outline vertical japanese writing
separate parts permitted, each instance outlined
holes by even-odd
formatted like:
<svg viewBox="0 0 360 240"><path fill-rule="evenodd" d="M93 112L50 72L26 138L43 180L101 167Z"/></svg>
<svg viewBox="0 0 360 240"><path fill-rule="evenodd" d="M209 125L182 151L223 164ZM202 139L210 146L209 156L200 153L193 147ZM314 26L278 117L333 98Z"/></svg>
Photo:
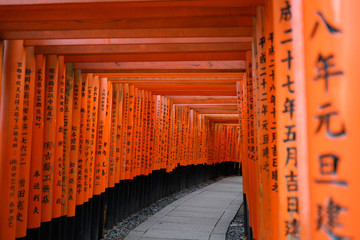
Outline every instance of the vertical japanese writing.
<svg viewBox="0 0 360 240"><path fill-rule="evenodd" d="M41 205L42 173L43 144L44 116L45 111L44 107L45 99L45 59L43 55L37 55L36 58L35 83L34 103L33 124L33 130L31 152L30 179L29 186L29 190L28 223L28 228L36 228L40 227L41 219Z"/></svg>
<svg viewBox="0 0 360 240"><path fill-rule="evenodd" d="M296 131L295 108L296 104L294 82L293 65L292 63L294 59L293 55L292 26L292 10L290 1L284 0L277 0L275 4L274 20L277 25L275 25L275 42L277 71L276 72L277 80L276 84L277 90L276 100L277 116L278 121L277 126L278 138L279 136L277 151L279 158L279 186L281 189L279 196L279 206L283 206L280 210L280 237L284 239L299 239L299 213L298 186L297 169L297 150Z"/></svg>
<svg viewBox="0 0 360 240"><path fill-rule="evenodd" d="M353 158L350 142L357 142L357 137L351 138L351 123L354 115L347 115L354 111L350 104L356 99L357 93L351 97L354 81L350 80L351 72L346 70L349 62L345 61L343 53L347 51L347 47L337 47L347 45L345 39L350 39L352 30L344 31L344 27L348 25L343 22L348 12L343 9L345 3L341 2L338 7L341 11L335 13L331 10L333 6L329 3L304 1L304 38L307 42L305 49L305 54L307 106L309 141L308 145L309 153L310 196L310 212L314 225L311 237L315 239L351 239L356 237L351 235L358 232L352 223L355 216L356 203L352 203L348 194L355 192L350 190L352 174L348 174L354 166L351 162Z"/></svg>
<svg viewBox="0 0 360 240"><path fill-rule="evenodd" d="M16 237L18 238L26 236L27 223L28 219L28 210L29 188L29 181L31 153L31 146L33 122L34 93L35 83L35 61L34 48L32 47L28 47L26 53L26 64L23 95L23 106L22 110L23 114L22 118L21 137L20 136L21 142L20 157L19 161L20 165L19 168L18 191L17 195L18 199L16 206L17 206L16 222Z"/></svg>
<svg viewBox="0 0 360 240"><path fill-rule="evenodd" d="M55 55L47 55L46 58L46 67L45 106L45 118L43 146L44 151L43 155L42 176L42 181L41 208L42 222L47 222L51 220L52 216L53 192L54 169L55 147L55 140L56 118L57 95L58 83L58 57Z"/></svg>

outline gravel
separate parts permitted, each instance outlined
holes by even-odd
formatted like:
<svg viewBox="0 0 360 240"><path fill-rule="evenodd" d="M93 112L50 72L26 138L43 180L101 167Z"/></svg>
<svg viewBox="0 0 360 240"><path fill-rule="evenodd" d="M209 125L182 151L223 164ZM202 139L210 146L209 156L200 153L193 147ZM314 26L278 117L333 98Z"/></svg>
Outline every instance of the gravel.
<svg viewBox="0 0 360 240"><path fill-rule="evenodd" d="M242 204L239 209L236 215L233 220L230 224L229 228L228 228L226 236L226 240L246 240L247 238L245 235L244 213L244 205Z"/></svg>
<svg viewBox="0 0 360 240"><path fill-rule="evenodd" d="M215 180L211 180L204 182L200 184L163 198L154 203L147 208L143 209L118 223L117 225L110 229L106 229L103 240L121 240L125 238L131 231L143 222L162 209L171 203L185 196L190 193L209 185L221 179L219 178ZM236 239L234 238L228 238L231 239Z"/></svg>

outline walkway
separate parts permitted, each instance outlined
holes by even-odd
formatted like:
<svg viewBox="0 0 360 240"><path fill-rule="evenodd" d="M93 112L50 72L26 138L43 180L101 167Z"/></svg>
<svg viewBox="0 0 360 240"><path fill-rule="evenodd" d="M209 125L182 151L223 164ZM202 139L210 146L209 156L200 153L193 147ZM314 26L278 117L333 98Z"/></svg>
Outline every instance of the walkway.
<svg viewBox="0 0 360 240"><path fill-rule="evenodd" d="M228 227L238 210L243 200L242 187L242 177L229 177L194 192L172 203L157 213L133 230L124 240L180 240L185 239L208 240L224 240Z"/></svg>

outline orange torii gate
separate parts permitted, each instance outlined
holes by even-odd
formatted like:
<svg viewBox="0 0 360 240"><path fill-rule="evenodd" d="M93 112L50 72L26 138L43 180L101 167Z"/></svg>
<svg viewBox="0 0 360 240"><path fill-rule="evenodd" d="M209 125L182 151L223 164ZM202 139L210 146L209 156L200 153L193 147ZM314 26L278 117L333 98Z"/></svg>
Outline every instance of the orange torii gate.
<svg viewBox="0 0 360 240"><path fill-rule="evenodd" d="M356 172L356 150L359 116L357 111L358 89L356 58L359 33L354 26L360 5L355 0L332 2L320 0L311 1L280 0L252 1L248 0L140 1L136 0L100 2L93 0L52 0L22 1L15 0L0 2L0 130L0 185L4 195L0 201L0 239L97 239L102 236L104 228L110 228L120 220L164 196L209 178L231 174L241 165L243 177L246 228L249 239L357 239L356 218L359 213L359 178ZM119 21L119 13L124 21Z"/></svg>

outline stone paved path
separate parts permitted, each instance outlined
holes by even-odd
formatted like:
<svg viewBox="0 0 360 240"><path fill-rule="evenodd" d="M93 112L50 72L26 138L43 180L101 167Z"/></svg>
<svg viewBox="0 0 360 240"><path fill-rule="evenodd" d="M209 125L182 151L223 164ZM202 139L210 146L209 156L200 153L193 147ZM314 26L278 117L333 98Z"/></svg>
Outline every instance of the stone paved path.
<svg viewBox="0 0 360 240"><path fill-rule="evenodd" d="M229 177L194 192L172 203L157 213L137 227L124 239L127 240L186 240L190 239L197 240L225 240L226 233L229 225L236 214L243 200L242 185L242 177Z"/></svg>

